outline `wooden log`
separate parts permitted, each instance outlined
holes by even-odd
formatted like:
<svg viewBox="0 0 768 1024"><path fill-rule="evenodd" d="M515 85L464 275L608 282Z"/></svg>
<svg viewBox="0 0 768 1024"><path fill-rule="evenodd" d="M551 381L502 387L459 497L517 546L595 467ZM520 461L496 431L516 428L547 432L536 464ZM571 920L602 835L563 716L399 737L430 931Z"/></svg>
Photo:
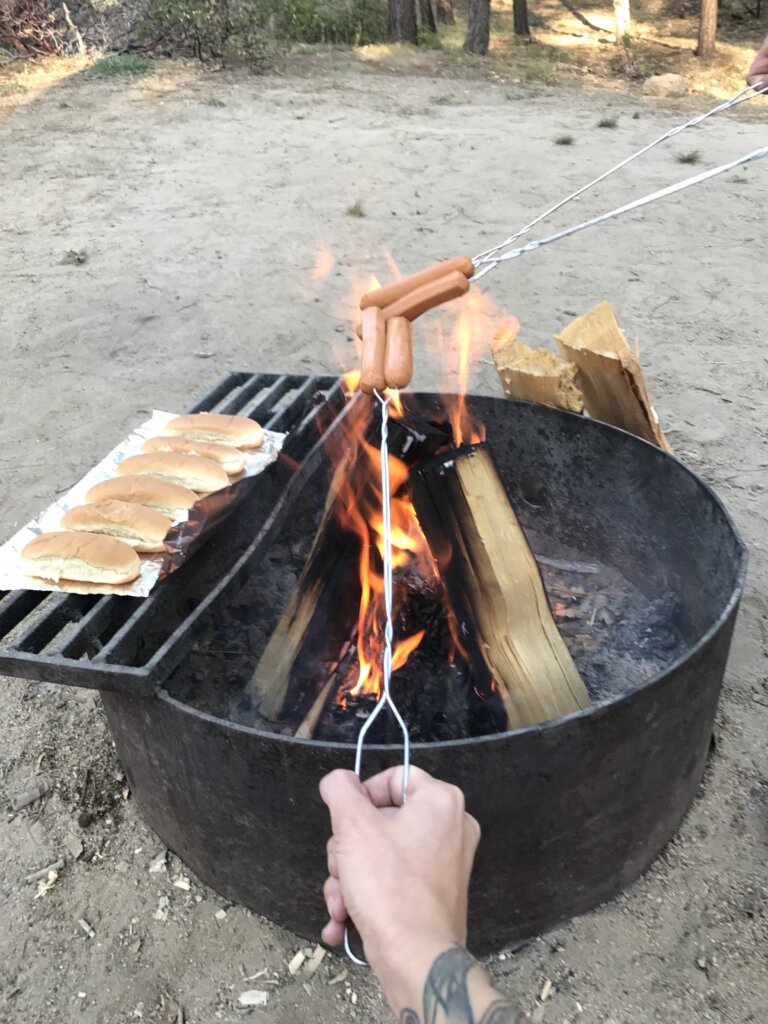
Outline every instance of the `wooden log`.
<svg viewBox="0 0 768 1024"><path fill-rule="evenodd" d="M552 616L538 566L502 484L487 442L454 450L421 464L410 473L412 499L419 521L436 560L467 645L468 655L479 678L489 674L499 691L506 710L508 729L526 727L588 707L590 698Z"/></svg>
<svg viewBox="0 0 768 1024"><path fill-rule="evenodd" d="M649 396L642 370L617 321L614 311L606 301L571 323L555 337L564 358L577 366L585 407L590 416L633 433L667 451L671 449L661 429L658 417Z"/></svg>
<svg viewBox="0 0 768 1024"><path fill-rule="evenodd" d="M517 400L547 405L575 412L583 411L583 397L577 383L577 369L574 363L564 361L544 348L534 350L515 338L509 338L493 350L494 362L506 395Z"/></svg>
<svg viewBox="0 0 768 1024"><path fill-rule="evenodd" d="M323 660L342 644L354 625L360 600L360 587L358 570L360 541L352 532L344 530L335 512L337 481L332 485L311 550L299 579L257 665L249 687L251 695L260 699L260 715L271 721L277 721L283 716L295 685L308 677L310 682L315 671L321 671ZM349 470L346 464L338 468L337 474ZM304 694L293 695L302 704Z"/></svg>

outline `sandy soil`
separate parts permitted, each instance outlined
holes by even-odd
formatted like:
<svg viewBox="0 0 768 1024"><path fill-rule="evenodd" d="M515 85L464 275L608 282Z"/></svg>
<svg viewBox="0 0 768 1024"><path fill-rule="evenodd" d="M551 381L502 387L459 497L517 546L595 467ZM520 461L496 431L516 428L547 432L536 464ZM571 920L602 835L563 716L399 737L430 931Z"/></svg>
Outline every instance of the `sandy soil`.
<svg viewBox="0 0 768 1024"><path fill-rule="evenodd" d="M386 278L385 247L410 271L437 257L486 248L550 201L676 122L690 106L658 106L620 93L542 92L484 82L395 77L358 70L292 78L233 78L179 70L136 81L61 81L0 119L0 217L2 241L0 535L6 536L94 462L152 407L182 410L228 368L329 370L354 358L346 312L352 279L372 272ZM543 344L572 316L607 296L641 349L652 391L672 445L723 495L752 551L751 579L739 620L712 757L703 788L679 835L650 872L614 902L491 962L498 981L547 1024L635 1024L763 1021L768 1003L766 845L768 838L766 484L765 246L768 166L755 165L682 198L528 257L485 279L494 302L520 316L526 340ZM202 1023L240 1020L236 997L247 988L270 988L269 1004L252 1016L269 1022L366 1020L376 1024L390 1019L370 976L355 972L332 986L345 964L329 955L314 977L290 977L286 965L303 941L224 901L193 878L188 892L172 884L185 870L173 859L165 872L147 871L161 844L142 824L122 780L97 699L89 692L4 680L0 790L14 794L39 772L53 776L57 788L40 804L4 818L0 830L0 1021L28 1024L150 1021ZM768 112L722 120L660 149L557 220L558 225L687 175L675 154L699 148L711 165L765 144ZM56 859L67 836L78 836L85 851L40 899L24 876ZM442 359L420 357L417 384L456 383L455 352L449 345ZM328 244L337 262L324 282L312 276L319 242ZM474 389L497 389L491 367L478 356L470 374ZM620 119L614 131L594 128L606 114ZM545 978L555 985L549 1000L536 1007ZM62 263L66 252L83 250L84 264ZM83 806L95 814L89 828L77 826ZM565 131L576 139L570 148L552 144ZM96 931L89 939L77 923L82 916ZM364 218L345 212L359 199Z"/></svg>

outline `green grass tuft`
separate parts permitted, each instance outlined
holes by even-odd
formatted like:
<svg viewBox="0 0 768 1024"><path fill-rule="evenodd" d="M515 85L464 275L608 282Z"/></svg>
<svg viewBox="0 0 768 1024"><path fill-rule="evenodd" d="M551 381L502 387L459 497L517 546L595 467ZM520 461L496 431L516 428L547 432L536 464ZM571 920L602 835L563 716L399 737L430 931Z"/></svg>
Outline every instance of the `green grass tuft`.
<svg viewBox="0 0 768 1024"><path fill-rule="evenodd" d="M126 55L111 55L98 59L91 69L89 74L100 77L134 76L143 74L150 70L151 60L141 56L128 54Z"/></svg>
<svg viewBox="0 0 768 1024"><path fill-rule="evenodd" d="M697 150L693 150L685 153L678 154L676 158L679 163L692 165L697 164L701 161L701 153Z"/></svg>
<svg viewBox="0 0 768 1024"><path fill-rule="evenodd" d="M9 82L0 82L0 97L22 94L27 91L25 86L18 82L11 81Z"/></svg>
<svg viewBox="0 0 768 1024"><path fill-rule="evenodd" d="M573 145L575 140L573 136L568 134L558 136L553 140L556 145L564 146L568 146Z"/></svg>
<svg viewBox="0 0 768 1024"><path fill-rule="evenodd" d="M597 123L597 127L603 129L615 129L618 125L618 119L615 117L604 117Z"/></svg>
<svg viewBox="0 0 768 1024"><path fill-rule="evenodd" d="M65 252L60 262L65 265L81 265L85 264L88 258L87 250L84 249L80 250L69 250Z"/></svg>
<svg viewBox="0 0 768 1024"><path fill-rule="evenodd" d="M365 212L360 200L357 200L355 203L348 207L346 212L348 216L360 218L365 217Z"/></svg>

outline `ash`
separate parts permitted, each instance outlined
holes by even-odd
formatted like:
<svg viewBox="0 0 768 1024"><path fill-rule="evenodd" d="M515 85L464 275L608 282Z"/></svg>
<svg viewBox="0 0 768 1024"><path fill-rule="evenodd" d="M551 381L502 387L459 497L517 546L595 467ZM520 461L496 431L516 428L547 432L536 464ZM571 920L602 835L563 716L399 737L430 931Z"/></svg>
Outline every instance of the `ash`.
<svg viewBox="0 0 768 1024"><path fill-rule="evenodd" d="M651 600L615 569L594 563L543 558L540 567L554 617L594 702L610 702L646 683L684 654L690 644L679 626L679 601L672 593ZM292 704L287 719L276 724L263 719L247 688L253 672L297 580L307 553L307 544L275 545L264 567L245 584L236 601L212 617L183 668L173 673L166 687L172 696L210 714L265 731L293 735L301 717ZM459 654L450 661L452 644L441 583L396 574L395 586L409 593L395 627L396 636L409 635L419 629L427 630L421 645L392 679L392 692L414 742L443 741L504 731L504 722L498 697L477 695L471 670ZM341 663L319 668L314 664L302 682L312 694L335 672L339 680L336 692L319 721L314 738L352 744L376 703L371 696L351 697L359 668L353 643ZM368 735L373 743L398 742L399 734L389 712L381 714Z"/></svg>

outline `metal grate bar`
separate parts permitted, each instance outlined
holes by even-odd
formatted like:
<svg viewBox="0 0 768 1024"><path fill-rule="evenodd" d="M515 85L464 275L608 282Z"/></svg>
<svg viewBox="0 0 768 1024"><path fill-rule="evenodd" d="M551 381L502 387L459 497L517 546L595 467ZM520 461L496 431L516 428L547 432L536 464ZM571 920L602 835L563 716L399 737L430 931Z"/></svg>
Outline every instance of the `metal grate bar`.
<svg viewBox="0 0 768 1024"><path fill-rule="evenodd" d="M88 596L56 593L47 595L49 599L41 608L41 614L37 616L28 628L9 645L12 650L34 653L39 653L69 624L80 619L85 611L92 602L93 598Z"/></svg>
<svg viewBox="0 0 768 1024"><path fill-rule="evenodd" d="M253 375L243 372L231 372L222 378L209 393L189 409L190 413L205 411L212 411L214 407L249 379Z"/></svg>
<svg viewBox="0 0 768 1024"><path fill-rule="evenodd" d="M216 407L216 412L224 414L236 414L243 415L243 409L251 399L269 385L270 378L263 374L257 374L249 381L243 384L239 390Z"/></svg>
<svg viewBox="0 0 768 1024"><path fill-rule="evenodd" d="M296 391L292 397L290 404L275 414L264 425L271 430L282 432L293 427L292 420L297 410L298 405L300 409L318 390L319 378L310 376Z"/></svg>
<svg viewBox="0 0 768 1024"><path fill-rule="evenodd" d="M35 591L21 590L19 591L5 591L0 602L0 639L9 633L49 595L43 591Z"/></svg>
<svg viewBox="0 0 768 1024"><path fill-rule="evenodd" d="M76 632L64 635L55 643L50 645L45 652L48 657L59 657L79 659L86 653L92 658L97 654L130 614L131 606L128 599L118 599L105 596L96 599L96 604L78 621Z"/></svg>

